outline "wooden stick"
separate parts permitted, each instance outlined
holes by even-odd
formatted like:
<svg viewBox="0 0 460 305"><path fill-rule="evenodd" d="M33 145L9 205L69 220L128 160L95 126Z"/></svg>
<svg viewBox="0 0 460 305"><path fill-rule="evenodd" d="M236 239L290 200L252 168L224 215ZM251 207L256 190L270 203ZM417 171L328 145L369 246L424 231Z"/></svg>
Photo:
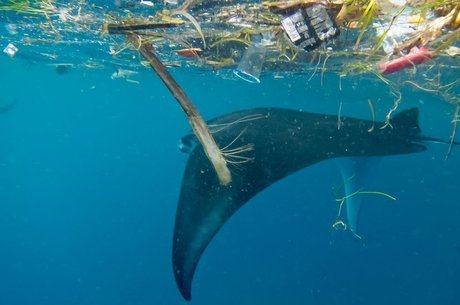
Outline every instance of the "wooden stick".
<svg viewBox="0 0 460 305"><path fill-rule="evenodd" d="M119 24L109 23L104 25L104 30L109 34L125 34L128 32L139 30L157 29L177 27L183 25L184 23L159 22L158 22L156 23L146 23L124 24Z"/></svg>
<svg viewBox="0 0 460 305"><path fill-rule="evenodd" d="M196 108L180 86L170 74L162 63L155 54L155 50L151 44L152 43L143 43L140 36L130 33L126 35L128 39L142 55L145 58L149 61L150 65L161 79L179 103L182 109L185 113L188 119L194 133L201 144L202 144L205 154L212 164L217 174L219 181L222 185L228 185L232 180L230 171L227 166L227 163L221 151L209 131L209 129Z"/></svg>

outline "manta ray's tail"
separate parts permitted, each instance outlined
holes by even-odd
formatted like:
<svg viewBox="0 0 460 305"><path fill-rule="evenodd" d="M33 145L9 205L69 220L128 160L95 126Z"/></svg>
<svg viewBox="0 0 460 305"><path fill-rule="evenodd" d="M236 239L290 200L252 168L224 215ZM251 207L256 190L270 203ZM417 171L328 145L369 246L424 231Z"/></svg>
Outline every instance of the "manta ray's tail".
<svg viewBox="0 0 460 305"><path fill-rule="evenodd" d="M391 125L401 133L409 139L418 142L424 142L445 144L454 145L460 145L460 142L456 141L449 140L445 140L423 135L421 134L421 130L418 124L419 112L419 108L413 108L403 111L395 115L391 121Z"/></svg>
<svg viewBox="0 0 460 305"><path fill-rule="evenodd" d="M420 136L420 141L426 142L443 144L456 145L460 145L460 142L456 141L449 140L445 140L439 139L432 137L421 135Z"/></svg>

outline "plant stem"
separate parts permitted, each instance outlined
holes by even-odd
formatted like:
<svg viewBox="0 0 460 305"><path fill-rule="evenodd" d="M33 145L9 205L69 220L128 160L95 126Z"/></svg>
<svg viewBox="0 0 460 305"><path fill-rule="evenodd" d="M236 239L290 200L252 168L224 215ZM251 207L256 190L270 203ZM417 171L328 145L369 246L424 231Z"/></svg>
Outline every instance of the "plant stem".
<svg viewBox="0 0 460 305"><path fill-rule="evenodd" d="M201 144L202 144L205 154L212 164L217 174L219 181L222 185L228 185L232 180L230 171L227 166L227 163L221 151L209 131L208 127L204 121L196 108L179 85L167 70L160 60L156 57L154 47L149 43L143 43L141 39L138 35L130 33L126 35L128 39L142 55L144 57L149 61L150 65L161 79L179 103L182 109L185 113L188 119L194 133Z"/></svg>

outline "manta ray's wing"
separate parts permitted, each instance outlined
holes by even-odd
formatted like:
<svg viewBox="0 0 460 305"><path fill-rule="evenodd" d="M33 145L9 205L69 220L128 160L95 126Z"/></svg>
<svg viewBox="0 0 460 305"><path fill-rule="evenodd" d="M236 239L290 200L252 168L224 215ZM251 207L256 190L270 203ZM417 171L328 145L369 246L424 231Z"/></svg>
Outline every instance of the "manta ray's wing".
<svg viewBox="0 0 460 305"><path fill-rule="evenodd" d="M228 219L242 206L266 187L296 171L325 159L348 156L373 156L408 153L425 150L425 146L415 142L420 132L417 123L417 109L408 110L397 115L392 122L394 127L381 130L377 128L371 133L367 130L374 123L370 121L344 118L339 131L337 127L337 116L309 113L285 109L262 108L243 111L223 116L209 122L213 127L215 140L228 159L236 165L232 169L232 183L227 186L220 185L216 175L201 147L197 146L191 153L185 171L176 216L173 243L173 267L178 288L186 300L191 300L191 283L200 257L211 240ZM253 150L249 151L249 145L253 145Z"/></svg>
<svg viewBox="0 0 460 305"><path fill-rule="evenodd" d="M176 218L173 246L173 266L177 284L184 298L188 300L191 298L190 286L197 264L202 253L210 241L224 223L245 203L252 197L264 188L295 171L319 160L317 155L311 154L300 155L301 151L306 149L307 137L306 130L302 129L297 116L300 112L280 109L274 110L267 108L241 112L211 122L212 128L216 131L214 137L219 146L223 149L230 161L237 163L232 168L232 183L228 186L223 186L219 184L214 171L200 146L194 149L191 153L185 170ZM252 145L254 150L238 153L238 148ZM299 150L299 158L295 158L297 154L291 150L296 146ZM241 118L256 118L247 120ZM226 147L230 142L232 146ZM312 114L312 119L317 116ZM313 146L309 149L316 150Z"/></svg>

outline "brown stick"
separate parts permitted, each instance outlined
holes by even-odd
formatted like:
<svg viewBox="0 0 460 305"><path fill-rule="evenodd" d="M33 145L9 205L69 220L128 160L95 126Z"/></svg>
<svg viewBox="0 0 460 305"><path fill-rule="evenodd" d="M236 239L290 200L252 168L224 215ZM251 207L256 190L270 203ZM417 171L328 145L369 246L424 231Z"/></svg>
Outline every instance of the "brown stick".
<svg viewBox="0 0 460 305"><path fill-rule="evenodd" d="M221 151L209 131L209 129L196 108L180 86L170 74L160 60L155 56L155 50L151 44L152 43L143 43L140 37L135 34L131 33L126 35L128 39L142 55L145 58L149 61L150 65L161 79L179 103L186 115L197 138L202 145L206 155L212 164L217 174L219 180L222 185L228 185L232 180L230 171L227 166L227 163Z"/></svg>
<svg viewBox="0 0 460 305"><path fill-rule="evenodd" d="M182 25L185 23L183 23L159 22L161 23L147 23L125 24L119 24L109 23L104 25L104 27L105 31L109 34L125 34L128 32L139 30L157 29L177 27Z"/></svg>

